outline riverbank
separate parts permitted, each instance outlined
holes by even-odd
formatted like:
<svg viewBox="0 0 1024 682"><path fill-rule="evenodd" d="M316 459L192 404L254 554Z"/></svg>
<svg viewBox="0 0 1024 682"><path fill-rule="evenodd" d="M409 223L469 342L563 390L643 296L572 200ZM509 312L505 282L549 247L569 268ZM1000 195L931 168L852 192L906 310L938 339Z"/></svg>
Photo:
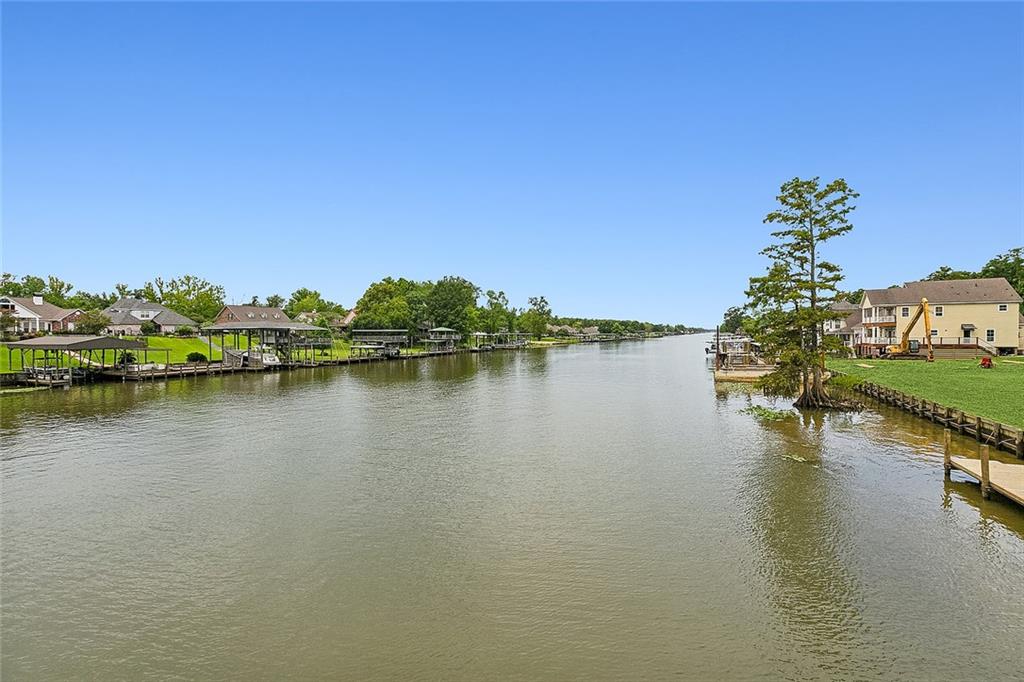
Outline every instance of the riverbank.
<svg viewBox="0 0 1024 682"><path fill-rule="evenodd" d="M981 369L977 360L937 360L931 363L921 361L842 359L828 360L828 368L863 381L867 381L985 418L1024 429L1024 360L1012 358L995 358L992 369Z"/></svg>
<svg viewBox="0 0 1024 682"><path fill-rule="evenodd" d="M543 349L578 344L577 340L566 340L562 342L532 342L528 345L513 348L489 347L485 349L473 347L462 347L434 350L419 346L402 347L400 354L394 356L379 354L352 356L350 342L335 338L330 352L323 350L307 356L296 356L291 360L272 365L246 366L222 361L223 352L218 345L210 343L205 339L165 337L143 337L149 347L144 351L135 351L135 362L128 365L100 367L95 364L89 365L75 353L66 353L67 367L73 370L46 382L48 387L55 388L78 383L94 383L104 381L156 381L180 378L252 372L281 371L302 368L394 361L483 352L499 352L507 350ZM8 367L6 372L0 372L7 386L40 383L17 369L12 370ZM192 352L199 352L214 358L195 362L187 362L187 355ZM649 340L646 338L608 338L594 341L600 343Z"/></svg>

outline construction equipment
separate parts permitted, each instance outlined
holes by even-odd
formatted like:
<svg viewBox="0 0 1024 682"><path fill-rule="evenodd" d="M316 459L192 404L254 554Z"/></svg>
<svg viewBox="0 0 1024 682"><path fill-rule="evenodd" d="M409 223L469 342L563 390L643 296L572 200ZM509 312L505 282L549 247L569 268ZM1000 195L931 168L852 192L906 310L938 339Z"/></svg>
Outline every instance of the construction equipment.
<svg viewBox="0 0 1024 682"><path fill-rule="evenodd" d="M919 353L920 344L917 340L911 341L910 336L915 325L922 316L924 321L925 341L927 348L926 360L930 362L934 361L934 355L931 337L932 331L927 298L923 298L915 311L902 335L900 344L887 346L884 350L884 356L893 359L918 359L922 357Z"/></svg>

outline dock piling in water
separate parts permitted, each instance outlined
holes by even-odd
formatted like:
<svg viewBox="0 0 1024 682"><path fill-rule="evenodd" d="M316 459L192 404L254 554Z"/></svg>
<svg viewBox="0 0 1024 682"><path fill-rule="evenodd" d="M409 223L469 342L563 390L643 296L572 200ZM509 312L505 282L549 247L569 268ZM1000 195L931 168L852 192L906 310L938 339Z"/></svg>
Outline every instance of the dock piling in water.
<svg viewBox="0 0 1024 682"><path fill-rule="evenodd" d="M951 430L948 428L944 428L944 476L948 481L951 477L951 471L952 467L951 460Z"/></svg>
<svg viewBox="0 0 1024 682"><path fill-rule="evenodd" d="M988 445L982 445L980 454L981 468L981 491L983 499L989 499L991 487L990 480L990 454Z"/></svg>

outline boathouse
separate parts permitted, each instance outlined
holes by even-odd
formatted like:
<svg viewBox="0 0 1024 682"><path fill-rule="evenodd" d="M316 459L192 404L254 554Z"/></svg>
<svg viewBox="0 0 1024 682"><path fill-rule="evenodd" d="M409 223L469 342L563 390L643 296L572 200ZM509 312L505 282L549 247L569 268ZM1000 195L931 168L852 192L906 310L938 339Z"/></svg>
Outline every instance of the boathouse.
<svg viewBox="0 0 1024 682"><path fill-rule="evenodd" d="M20 364L26 383L45 386L69 385L75 381L89 379L92 374L101 373L109 367L123 366L133 361L133 352L146 351L146 344L136 340L105 336L81 335L60 335L39 337L4 343L8 351L8 366L13 367L13 355L16 350L20 355ZM106 357L110 350L109 365Z"/></svg>
<svg viewBox="0 0 1024 682"><path fill-rule="evenodd" d="M428 352L449 352L454 350L457 343L461 340L462 336L456 330L445 327L435 327L428 330L427 334L421 341Z"/></svg>
<svg viewBox="0 0 1024 682"><path fill-rule="evenodd" d="M215 318L213 323L204 327L212 347L212 335L219 335L225 365L242 366L251 369L263 369L282 364L315 364L318 357L332 358L333 344L327 329L310 324L291 320L280 308L248 305L225 305ZM233 341L233 348L225 342L230 336ZM246 341L245 346L241 342L243 337Z"/></svg>
<svg viewBox="0 0 1024 682"><path fill-rule="evenodd" d="M401 354L401 348L409 348L409 333L403 329L359 329L352 332L352 342L350 348L350 355L354 357L368 357L372 356L395 357Z"/></svg>

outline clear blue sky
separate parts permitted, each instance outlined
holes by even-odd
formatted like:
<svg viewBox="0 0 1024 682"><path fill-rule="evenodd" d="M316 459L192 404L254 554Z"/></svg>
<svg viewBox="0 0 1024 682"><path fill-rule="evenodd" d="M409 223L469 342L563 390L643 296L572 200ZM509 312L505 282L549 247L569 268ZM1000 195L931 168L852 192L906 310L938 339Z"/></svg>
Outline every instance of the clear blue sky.
<svg viewBox="0 0 1024 682"><path fill-rule="evenodd" d="M387 4L3 4L3 270L16 273L58 274L86 290L192 272L224 285L233 301L308 286L350 306L369 282L389 274L425 279L459 273L485 288L503 288L517 305L533 294L546 294L557 314L713 324L727 305L742 301L747 278L764 268L758 251L769 240L762 219L782 181L795 176L845 177L861 194L854 231L828 254L846 268L848 287L885 286L926 275L940 265L976 269L993 254L1024 243L1024 4Z"/></svg>

